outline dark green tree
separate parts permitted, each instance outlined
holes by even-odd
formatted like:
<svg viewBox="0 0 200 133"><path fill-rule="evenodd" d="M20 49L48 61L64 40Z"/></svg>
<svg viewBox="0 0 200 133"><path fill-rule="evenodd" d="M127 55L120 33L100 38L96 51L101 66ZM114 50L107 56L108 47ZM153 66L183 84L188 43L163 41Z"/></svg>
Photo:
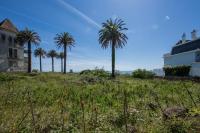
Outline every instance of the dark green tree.
<svg viewBox="0 0 200 133"><path fill-rule="evenodd" d="M115 49L118 48L123 48L127 42L128 38L125 33L122 33L127 30L129 30L123 26L127 25L120 19L115 19L114 22L111 18L104 23L102 24L102 28L99 32L99 43L101 44L102 48L106 49L107 48L111 45L112 52L111 50L112 56L112 76L114 79L115 75Z"/></svg>
<svg viewBox="0 0 200 133"><path fill-rule="evenodd" d="M66 67L67 53L67 48L68 46L71 50L71 47L73 47L75 43L75 41L71 35L69 33L65 32L63 33L57 34L55 38L54 37L55 42L59 48L64 48L64 74L66 74Z"/></svg>
<svg viewBox="0 0 200 133"><path fill-rule="evenodd" d="M28 44L28 73L31 73L32 69L32 58L31 54L32 52L31 48L32 44L39 45L40 41L41 41L39 35L35 32L31 30L28 29L28 28L24 28L26 29L21 31L17 34L16 39L20 44L25 45L23 44Z"/></svg>
<svg viewBox="0 0 200 133"><path fill-rule="evenodd" d="M35 57L39 57L40 65L40 72L42 72L42 58L45 58L46 52L46 51L41 48L39 48L35 50L34 53Z"/></svg>
<svg viewBox="0 0 200 133"><path fill-rule="evenodd" d="M65 53L61 52L57 55L57 58L61 60L61 72L63 72L63 64L64 54Z"/></svg>
<svg viewBox="0 0 200 133"><path fill-rule="evenodd" d="M51 50L47 53L47 57L51 58L52 60L52 72L54 72L54 58L57 57L57 52L55 50Z"/></svg>

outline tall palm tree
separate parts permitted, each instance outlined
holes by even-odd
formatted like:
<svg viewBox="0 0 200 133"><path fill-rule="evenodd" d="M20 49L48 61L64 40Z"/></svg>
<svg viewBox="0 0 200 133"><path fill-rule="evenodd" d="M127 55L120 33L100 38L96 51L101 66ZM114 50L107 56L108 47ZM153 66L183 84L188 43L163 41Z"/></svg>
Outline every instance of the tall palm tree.
<svg viewBox="0 0 200 133"><path fill-rule="evenodd" d="M61 61L61 72L63 72L63 64L64 54L65 53L61 52L57 55L57 59L58 57Z"/></svg>
<svg viewBox="0 0 200 133"><path fill-rule="evenodd" d="M52 60L52 72L54 72L54 58L57 57L57 54L55 50L51 50L47 53L47 57L51 58Z"/></svg>
<svg viewBox="0 0 200 133"><path fill-rule="evenodd" d="M40 63L40 72L42 72L42 58L44 58L46 54L46 51L41 48L39 48L35 50L34 53L35 57L39 57Z"/></svg>
<svg viewBox="0 0 200 133"><path fill-rule="evenodd" d="M28 29L28 28L24 28L26 29L21 31L17 34L16 39L19 43L24 45L25 44L27 43L28 45L28 73L31 73L32 69L32 63L31 65L32 61L31 52L32 52L31 50L31 46L32 44L39 45L40 41L41 41L39 36L38 33L37 33L33 31Z"/></svg>
<svg viewBox="0 0 200 133"><path fill-rule="evenodd" d="M115 49L118 48L123 48L127 42L128 38L125 33L122 32L128 30L128 29L123 26L127 25L120 19L115 19L114 22L111 18L104 23L102 24L102 28L99 32L99 42L101 45L103 49L105 49L109 47L109 45L111 45L112 53L112 76L114 79L115 75Z"/></svg>
<svg viewBox="0 0 200 133"><path fill-rule="evenodd" d="M66 75L66 65L67 51L67 47L69 47L71 49L72 46L73 48L75 41L71 35L69 33L65 32L63 33L57 34L55 38L54 37L55 41L55 42L59 48L63 47L64 49L64 72Z"/></svg>

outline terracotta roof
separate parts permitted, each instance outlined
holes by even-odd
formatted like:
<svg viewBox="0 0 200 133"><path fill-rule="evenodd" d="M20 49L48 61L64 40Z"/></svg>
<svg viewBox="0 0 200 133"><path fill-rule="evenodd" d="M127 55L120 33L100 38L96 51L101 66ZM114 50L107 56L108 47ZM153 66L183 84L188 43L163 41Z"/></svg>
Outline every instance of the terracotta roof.
<svg viewBox="0 0 200 133"><path fill-rule="evenodd" d="M14 25L9 19L7 19L3 20L0 24L0 29L2 29L12 32L17 33L18 31L18 30Z"/></svg>

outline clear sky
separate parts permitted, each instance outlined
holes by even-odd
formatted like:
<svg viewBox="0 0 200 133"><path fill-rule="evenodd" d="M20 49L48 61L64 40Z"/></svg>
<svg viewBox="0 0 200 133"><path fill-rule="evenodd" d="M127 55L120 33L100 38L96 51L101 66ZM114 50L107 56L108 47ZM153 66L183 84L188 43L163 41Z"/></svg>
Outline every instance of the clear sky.
<svg viewBox="0 0 200 133"><path fill-rule="evenodd" d="M117 50L116 63L116 70L123 70L127 71L139 68L151 69L163 67L163 54L170 52L171 48L181 37L184 31L187 35L187 39L191 38L190 32L194 29L200 30L200 0L0 0L0 20L8 18L21 30L27 27L37 32L41 37L42 41L40 45L43 48L47 51L53 49L60 51L56 46L53 39L57 33L66 31L73 35L76 41L76 46L72 50L68 52L67 69L72 69L75 71L91 68L89 69L95 68L95 66L102 67L107 70L111 70L111 49L102 50L98 42L98 32L102 22L103 22L110 18L121 18L126 22L128 30L127 35L129 39L126 47ZM45 71L49 71L51 67L51 60L46 58L43 62L43 67ZM38 69L39 59L35 58L33 60L33 67ZM56 59L55 67L58 72L60 69L60 61ZM34 50L37 47L33 47Z"/></svg>

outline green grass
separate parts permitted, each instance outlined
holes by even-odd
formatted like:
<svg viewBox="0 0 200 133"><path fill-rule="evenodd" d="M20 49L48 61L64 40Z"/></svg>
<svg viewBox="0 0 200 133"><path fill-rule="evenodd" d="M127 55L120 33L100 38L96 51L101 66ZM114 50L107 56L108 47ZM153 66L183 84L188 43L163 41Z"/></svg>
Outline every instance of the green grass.
<svg viewBox="0 0 200 133"><path fill-rule="evenodd" d="M32 74L31 75L23 73L0 73L0 132L44 132L44 131L59 132L125 132L124 109L124 90L126 90L128 110L127 122L129 130L134 127L139 132L178 132L194 132L199 130L193 126L197 120L195 117L182 119L176 119L165 121L162 116L162 109L173 106L183 106L189 109L190 115L195 116L200 114L200 84L189 81L171 81L156 79L141 80L125 76L120 76L113 80L106 78L99 78L91 76L87 76L76 74L70 74L64 75L56 73ZM162 106L154 109L150 108L148 104L158 105ZM188 94L187 89L191 92L191 96Z"/></svg>

